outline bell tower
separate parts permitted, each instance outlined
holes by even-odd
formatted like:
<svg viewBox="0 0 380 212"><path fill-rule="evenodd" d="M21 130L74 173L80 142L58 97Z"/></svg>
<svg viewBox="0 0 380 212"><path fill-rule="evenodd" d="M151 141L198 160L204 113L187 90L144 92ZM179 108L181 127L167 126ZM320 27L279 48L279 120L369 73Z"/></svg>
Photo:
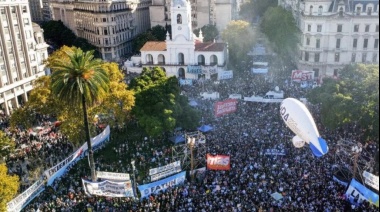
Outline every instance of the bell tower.
<svg viewBox="0 0 380 212"><path fill-rule="evenodd" d="M189 1L190 0L172 0L171 17L172 33L172 37L173 41L192 41L193 39L192 25L191 14L191 5Z"/></svg>

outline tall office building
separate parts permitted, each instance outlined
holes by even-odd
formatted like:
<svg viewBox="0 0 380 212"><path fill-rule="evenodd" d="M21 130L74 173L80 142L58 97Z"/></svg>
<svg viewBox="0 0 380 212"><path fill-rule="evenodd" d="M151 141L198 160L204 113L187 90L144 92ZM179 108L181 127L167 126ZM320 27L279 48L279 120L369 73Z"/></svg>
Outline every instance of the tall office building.
<svg viewBox="0 0 380 212"><path fill-rule="evenodd" d="M29 0L29 4L30 10L31 18L33 22L37 22L39 23L43 21L43 4L42 0Z"/></svg>
<svg viewBox="0 0 380 212"><path fill-rule="evenodd" d="M302 70L315 70L315 77L338 77L338 70L351 63L370 63L379 64L379 0L321 0L317 1L313 0L279 0L279 5L291 10L301 31L300 54L298 60L298 68Z"/></svg>
<svg viewBox="0 0 380 212"><path fill-rule="evenodd" d="M48 45L44 41L42 29L36 24L32 23L29 8L28 0L20 0L16 1L10 0L0 1L0 106L3 113L10 114L14 108L18 108L20 104L28 100L28 93L32 88L32 81L39 77L45 75L43 62L48 56L47 49Z"/></svg>
<svg viewBox="0 0 380 212"><path fill-rule="evenodd" d="M150 28L149 7L151 4L151 0L65 0L51 0L50 5L53 20L60 20L78 36L84 38L97 47L104 60L115 61L132 52L132 39L136 37L140 33L144 32Z"/></svg>
<svg viewBox="0 0 380 212"><path fill-rule="evenodd" d="M191 13L192 19L192 28L200 28L208 24L215 25L219 31L222 31L230 21L236 19L238 14L238 8L240 0L188 0L191 4L192 9ZM162 25L160 26L170 25L171 21L170 17L172 0L152 0L152 4L150 7L150 12L151 26Z"/></svg>

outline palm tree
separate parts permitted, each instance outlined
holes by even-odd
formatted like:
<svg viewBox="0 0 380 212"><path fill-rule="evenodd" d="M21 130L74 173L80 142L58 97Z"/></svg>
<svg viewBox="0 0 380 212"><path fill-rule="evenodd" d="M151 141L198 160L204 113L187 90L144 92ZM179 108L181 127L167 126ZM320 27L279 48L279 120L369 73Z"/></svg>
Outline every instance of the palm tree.
<svg viewBox="0 0 380 212"><path fill-rule="evenodd" d="M52 70L51 81L51 86L52 92L59 100L68 104L74 107L82 106L86 139L88 147L91 172L91 177L93 181L96 181L96 174L90 135L87 110L87 106L93 105L101 100L104 95L109 91L109 78L106 72L102 67L102 61L98 59L94 59L94 51L83 52L80 48L72 48L73 51L64 51L68 58L68 60L57 59L51 62L50 66Z"/></svg>

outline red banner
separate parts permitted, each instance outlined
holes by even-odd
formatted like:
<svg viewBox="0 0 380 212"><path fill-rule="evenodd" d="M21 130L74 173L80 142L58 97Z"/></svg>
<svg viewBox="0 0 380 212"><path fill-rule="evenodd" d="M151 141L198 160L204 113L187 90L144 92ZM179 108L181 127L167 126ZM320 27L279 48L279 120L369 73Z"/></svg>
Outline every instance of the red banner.
<svg viewBox="0 0 380 212"><path fill-rule="evenodd" d="M292 81L298 82L305 81L313 81L314 79L314 71L307 71L297 70L293 70L291 75Z"/></svg>
<svg viewBox="0 0 380 212"><path fill-rule="evenodd" d="M206 159L207 157L207 169L210 170L230 170L231 163L230 162L230 156L224 155L220 155L212 156L211 154L207 154Z"/></svg>
<svg viewBox="0 0 380 212"><path fill-rule="evenodd" d="M216 102L214 106L214 113L216 117L219 117L227 114L234 113L237 109L237 99L228 99L222 102Z"/></svg>

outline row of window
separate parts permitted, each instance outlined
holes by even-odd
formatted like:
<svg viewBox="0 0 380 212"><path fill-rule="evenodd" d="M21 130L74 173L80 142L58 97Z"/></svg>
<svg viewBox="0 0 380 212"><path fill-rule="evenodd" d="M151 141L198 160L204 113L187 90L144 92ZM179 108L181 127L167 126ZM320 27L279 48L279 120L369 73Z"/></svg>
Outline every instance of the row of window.
<svg viewBox="0 0 380 212"><path fill-rule="evenodd" d="M212 55L211 57L210 55L210 65L217 65L218 63L218 58L216 55ZM203 55L199 55L198 58L198 65L205 65L205 56ZM185 64L184 55L183 53L179 53L178 56L178 63L181 64ZM158 64L165 64L165 56L161 54L159 54L157 60L158 60ZM154 60L153 61L153 57L151 54L147 54L146 56L146 60L147 64L153 64Z"/></svg>
<svg viewBox="0 0 380 212"><path fill-rule="evenodd" d="M342 40L341 38L337 38L335 47L336 49L340 49L341 47ZM367 49L369 45L369 40L368 38L364 38L363 43L363 49ZM378 49L379 47L379 39L377 38L375 39L374 40L373 47L374 49ZM358 48L358 38L354 38L353 41L353 45L351 46L355 49ZM316 48L318 49L321 48L321 39L317 38L315 44L316 44L315 47ZM305 43L308 47L310 44L311 40L308 36L306 39L306 43Z"/></svg>
<svg viewBox="0 0 380 212"><path fill-rule="evenodd" d="M353 27L353 32L360 32L360 24L355 24ZM338 24L337 27L337 32L343 32L343 24ZM364 30L364 32L370 32L371 25L370 24L366 24ZM307 31L310 32L312 31L312 26L313 25L309 24L307 26ZM322 32L322 25L317 25L317 32ZM375 27L374 32L379 32L379 25L378 23Z"/></svg>
<svg viewBox="0 0 380 212"><path fill-rule="evenodd" d="M363 7L363 5L359 4L358 3L355 7L355 14L357 15L361 15L362 12L366 12L367 15L372 15L373 10L374 6L375 5L371 4L367 5L367 7ZM314 7L312 4L309 8L309 15L313 15L314 13ZM323 6L319 6L318 9L317 13L318 15L322 15L323 11ZM342 16L342 14L344 11L345 10L344 7L340 7L339 10L339 12ZM375 11L376 13L376 9L375 7Z"/></svg>
<svg viewBox="0 0 380 212"><path fill-rule="evenodd" d="M357 53L352 53L351 58L351 62L355 63L356 62L360 62L364 63L368 62L368 54L366 53L362 53L361 61L358 61L357 58ZM302 53L301 52L300 58L301 60L304 59L304 61L309 62L311 53L307 52L304 52L304 58ZM341 53L338 52L334 54L334 62L341 62ZM314 61L312 62L320 62L321 57L321 53L314 53ZM373 53L372 56L372 60L370 60L374 63L377 63L378 61L378 55L377 53Z"/></svg>
<svg viewBox="0 0 380 212"><path fill-rule="evenodd" d="M16 12L16 6L11 6L10 8L10 12L13 14L17 13ZM7 8L1 7L0 8L0 14L2 15L6 14L6 10L5 9ZM22 13L28 13L28 9L27 6L22 6Z"/></svg>

